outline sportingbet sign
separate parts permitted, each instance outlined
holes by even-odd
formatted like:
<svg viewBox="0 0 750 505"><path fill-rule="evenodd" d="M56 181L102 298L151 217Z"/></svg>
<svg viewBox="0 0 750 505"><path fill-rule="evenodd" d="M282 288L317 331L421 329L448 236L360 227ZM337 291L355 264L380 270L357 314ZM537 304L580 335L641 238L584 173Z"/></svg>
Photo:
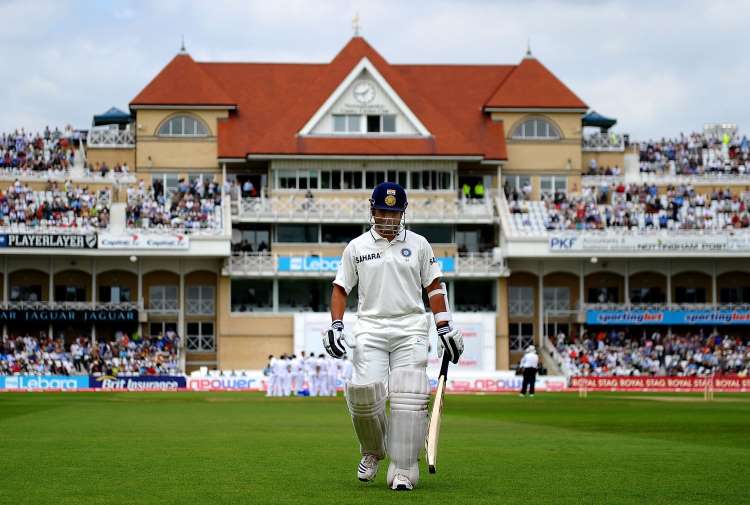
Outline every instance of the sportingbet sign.
<svg viewBox="0 0 750 505"><path fill-rule="evenodd" d="M341 260L341 256L278 256L277 272L328 272L335 273L338 269ZM447 273L455 271L455 262L453 257L439 257L435 259L440 265L442 272Z"/></svg>
<svg viewBox="0 0 750 505"><path fill-rule="evenodd" d="M706 309L704 310L587 310L586 315L586 325L640 325L644 326L661 325L750 325L750 309Z"/></svg>

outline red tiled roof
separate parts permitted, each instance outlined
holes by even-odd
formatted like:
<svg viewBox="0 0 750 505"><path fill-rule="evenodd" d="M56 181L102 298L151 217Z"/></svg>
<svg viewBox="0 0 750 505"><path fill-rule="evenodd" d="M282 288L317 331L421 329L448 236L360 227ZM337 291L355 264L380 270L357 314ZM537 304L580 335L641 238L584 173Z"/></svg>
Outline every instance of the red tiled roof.
<svg viewBox="0 0 750 505"><path fill-rule="evenodd" d="M486 108L576 108L587 109L587 105L540 62L536 58L526 57L513 70L501 84L486 104Z"/></svg>
<svg viewBox="0 0 750 505"><path fill-rule="evenodd" d="M131 105L204 104L208 105L231 104L238 106L227 119L219 123L218 154L220 158L243 158L248 155L402 155L425 156L475 156L497 160L507 159L502 123L494 123L483 109L490 97L497 96L516 68L512 65L391 65L360 36L351 39L329 64L230 63L196 63L187 55L176 56L133 101ZM366 57L430 133L431 137L397 138L299 136L298 133L359 62ZM544 79L552 78L555 82L544 87L554 89L560 83L548 72ZM193 88L183 85L195 79L200 83Z"/></svg>
<svg viewBox="0 0 750 505"><path fill-rule="evenodd" d="M205 72L200 65L193 60L191 56L185 53L180 53L171 60L162 70L131 102L130 106L137 105L234 105L235 103L226 91Z"/></svg>

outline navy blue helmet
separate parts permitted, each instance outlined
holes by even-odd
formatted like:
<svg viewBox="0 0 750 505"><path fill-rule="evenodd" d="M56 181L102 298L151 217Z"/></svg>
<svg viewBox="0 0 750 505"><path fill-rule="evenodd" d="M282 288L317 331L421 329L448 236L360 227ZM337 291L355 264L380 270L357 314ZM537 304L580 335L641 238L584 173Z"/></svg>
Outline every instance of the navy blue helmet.
<svg viewBox="0 0 750 505"><path fill-rule="evenodd" d="M408 205L406 192L403 187L396 183L392 182L385 182L378 184L374 189L370 201L371 209L390 210L405 212L407 205Z"/></svg>

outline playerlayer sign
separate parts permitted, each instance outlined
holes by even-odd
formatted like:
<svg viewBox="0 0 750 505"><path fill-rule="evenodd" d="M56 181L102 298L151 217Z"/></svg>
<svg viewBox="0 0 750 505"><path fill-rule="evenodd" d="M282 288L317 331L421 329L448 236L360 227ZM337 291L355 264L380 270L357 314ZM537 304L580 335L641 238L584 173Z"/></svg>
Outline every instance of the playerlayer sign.
<svg viewBox="0 0 750 505"><path fill-rule="evenodd" d="M8 234L0 234L0 247L7 248L43 248L66 249L93 249L97 247L97 234L32 234L10 233Z"/></svg>
<svg viewBox="0 0 750 505"><path fill-rule="evenodd" d="M629 376L605 376L585 377L577 376L571 378L571 388L610 391L639 391L644 392L648 391L663 392L701 392L705 390L706 386L712 383L714 391L737 392L750 392L750 377L741 377L733 375L711 377L699 376L639 376L635 377Z"/></svg>
<svg viewBox="0 0 750 505"><path fill-rule="evenodd" d="M147 249L170 250L184 250L189 249L189 239L186 235L165 233L161 234L151 234L132 233L123 235L105 234L100 234L98 244L99 249Z"/></svg>
<svg viewBox="0 0 750 505"><path fill-rule="evenodd" d="M641 325L645 326L654 325L750 325L750 309L731 309L721 310L707 309L705 310L587 310L586 315L586 323L590 325Z"/></svg>
<svg viewBox="0 0 750 505"><path fill-rule="evenodd" d="M336 272L341 261L341 257L337 256L278 256L278 262L277 271L282 272ZM455 267L454 258L450 257L440 257L436 258L444 273L455 272Z"/></svg>
<svg viewBox="0 0 750 505"><path fill-rule="evenodd" d="M561 253L592 252L664 252L687 253L714 253L750 251L750 233L742 232L732 234L728 233L720 234L681 234L677 233L667 234L638 234L626 233L614 234L595 232L582 232L556 235L551 236L548 241L548 247L551 252Z"/></svg>

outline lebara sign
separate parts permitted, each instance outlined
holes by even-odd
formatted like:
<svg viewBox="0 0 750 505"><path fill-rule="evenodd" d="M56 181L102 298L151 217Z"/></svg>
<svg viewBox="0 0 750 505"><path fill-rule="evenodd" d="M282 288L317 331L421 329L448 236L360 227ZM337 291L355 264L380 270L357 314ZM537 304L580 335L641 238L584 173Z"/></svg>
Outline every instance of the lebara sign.
<svg viewBox="0 0 750 505"><path fill-rule="evenodd" d="M89 386L89 376L30 376L20 375L18 376L5 376L0 383L0 389L14 391L43 390L73 390L84 389Z"/></svg>
<svg viewBox="0 0 750 505"><path fill-rule="evenodd" d="M721 310L707 309L705 310L587 310L586 315L586 324L591 325L640 325L644 326L659 325L750 325L750 309L731 309Z"/></svg>
<svg viewBox="0 0 750 505"><path fill-rule="evenodd" d="M279 256L277 271L282 272L336 272L341 261L341 258L337 256ZM453 257L438 257L436 259L444 273L455 272L455 262Z"/></svg>

